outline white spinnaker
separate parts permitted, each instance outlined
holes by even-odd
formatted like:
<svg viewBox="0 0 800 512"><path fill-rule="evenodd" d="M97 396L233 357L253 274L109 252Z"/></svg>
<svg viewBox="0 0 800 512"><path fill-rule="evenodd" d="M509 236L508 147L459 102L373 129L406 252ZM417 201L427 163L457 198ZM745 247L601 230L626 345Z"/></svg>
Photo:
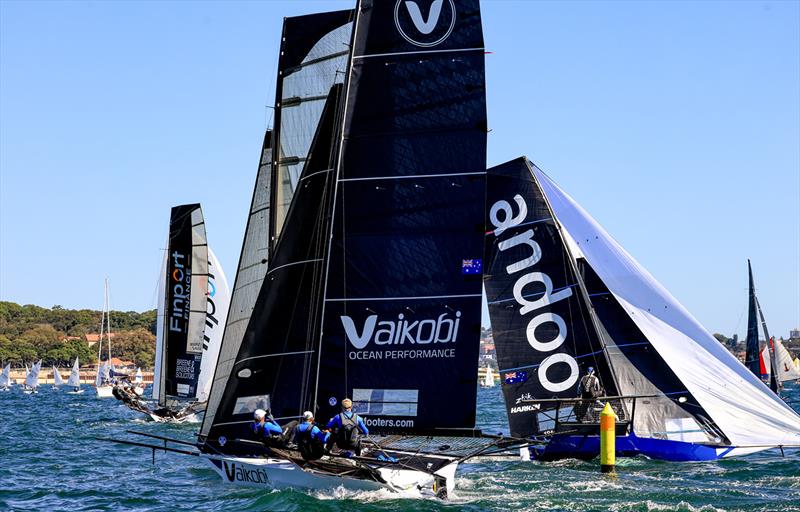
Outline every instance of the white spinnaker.
<svg viewBox="0 0 800 512"><path fill-rule="evenodd" d="M800 416L790 408L708 333L690 313L610 236L594 219L540 170L534 166L534 172L560 223L580 247L581 252L631 318L678 377L733 444L739 446L759 446L800 445Z"/></svg>
<svg viewBox="0 0 800 512"><path fill-rule="evenodd" d="M27 374L25 384L30 388L34 389L38 387L38 383L39 375L41 368L42 361L40 360L34 364L29 373Z"/></svg>
<svg viewBox="0 0 800 512"><path fill-rule="evenodd" d="M70 376L66 384L71 387L80 387L80 377L79 360L76 356L76 359L74 363L71 371Z"/></svg>
<svg viewBox="0 0 800 512"><path fill-rule="evenodd" d="M54 364L53 369L54 386L60 386L64 384L63 378L61 376L56 366Z"/></svg>
<svg viewBox="0 0 800 512"><path fill-rule="evenodd" d="M164 358L164 333L166 289L166 277L168 254L165 250L158 281L157 304L156 335L156 348L154 372L152 391L152 397L155 401L160 399L160 395ZM167 241L165 247L169 246Z"/></svg>
<svg viewBox="0 0 800 512"><path fill-rule="evenodd" d="M0 387L6 387L10 386L10 363L5 366L3 370L0 374Z"/></svg>
<svg viewBox="0 0 800 512"><path fill-rule="evenodd" d="M774 344L775 356L777 365L776 372L776 377L778 381L782 382L800 379L800 370L795 366L790 353L784 346L780 340L775 339Z"/></svg>
<svg viewBox="0 0 800 512"><path fill-rule="evenodd" d="M196 396L199 401L204 402L208 399L219 355L230 302L230 291L224 272L215 255L209 246L208 251L209 267L208 300L204 339L205 345L200 367Z"/></svg>

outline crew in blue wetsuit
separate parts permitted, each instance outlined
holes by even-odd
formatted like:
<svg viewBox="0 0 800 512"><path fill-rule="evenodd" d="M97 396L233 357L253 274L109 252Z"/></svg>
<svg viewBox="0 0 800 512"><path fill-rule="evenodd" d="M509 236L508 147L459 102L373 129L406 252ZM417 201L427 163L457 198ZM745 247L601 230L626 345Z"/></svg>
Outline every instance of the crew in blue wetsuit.
<svg viewBox="0 0 800 512"><path fill-rule="evenodd" d="M309 411L303 412L303 422L295 427L294 436L294 441L297 445L302 457L306 460L315 460L320 458L324 455L325 449L325 445L330 437L330 433L321 431L314 423L314 415Z"/></svg>
<svg viewBox="0 0 800 512"><path fill-rule="evenodd" d="M369 435L369 431L362 418L352 410L352 401L348 398L342 399L342 413L331 418L327 424L327 429L334 431L334 439L337 446L341 449L354 451L356 455L361 455L361 433L365 436Z"/></svg>
<svg viewBox="0 0 800 512"><path fill-rule="evenodd" d="M268 412L262 409L257 409L254 413L254 421L252 425L252 431L257 438L270 444L274 444L282 438L282 428L270 418L268 416Z"/></svg>

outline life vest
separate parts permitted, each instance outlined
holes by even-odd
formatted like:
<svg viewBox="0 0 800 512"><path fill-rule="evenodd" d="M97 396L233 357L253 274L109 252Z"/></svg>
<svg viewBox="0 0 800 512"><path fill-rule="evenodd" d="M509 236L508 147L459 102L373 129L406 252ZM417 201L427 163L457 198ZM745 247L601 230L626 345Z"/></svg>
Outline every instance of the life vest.
<svg viewBox="0 0 800 512"><path fill-rule="evenodd" d="M360 442L360 432L358 426L358 415L354 413L349 419L344 413L339 413L340 426L336 433L336 442L338 447L344 449L354 449Z"/></svg>
<svg viewBox="0 0 800 512"><path fill-rule="evenodd" d="M599 380L596 376L592 375L587 375L582 378L581 383L581 391L582 397L589 398L593 398L599 396Z"/></svg>
<svg viewBox="0 0 800 512"><path fill-rule="evenodd" d="M295 438L299 451L304 460L308 461L320 459L324 454L324 443L312 436L312 431L314 426L303 423L297 426ZM309 426L303 430L303 425Z"/></svg>

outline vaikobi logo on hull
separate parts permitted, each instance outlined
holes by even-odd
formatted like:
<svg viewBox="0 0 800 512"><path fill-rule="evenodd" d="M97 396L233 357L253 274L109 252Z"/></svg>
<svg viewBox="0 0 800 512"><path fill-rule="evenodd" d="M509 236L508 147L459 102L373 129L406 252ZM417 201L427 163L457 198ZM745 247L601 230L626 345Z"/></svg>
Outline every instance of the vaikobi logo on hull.
<svg viewBox="0 0 800 512"><path fill-rule="evenodd" d="M410 43L422 47L431 47L440 44L451 34L455 24L456 16L454 0L397 0L394 11L395 24L401 36Z"/></svg>
<svg viewBox="0 0 800 512"><path fill-rule="evenodd" d="M436 357L454 357L456 348L449 348L457 339L460 324L461 312L457 311L453 314L446 312L432 318L419 320L408 318L402 313L398 314L396 319L380 319L377 314L368 316L359 327L351 316L339 316L348 341L356 350L350 352L349 359L407 359ZM381 348L385 350L364 350L371 344L375 348ZM427 350L411 350L417 345L424 346ZM449 345L441 348L430 345Z"/></svg>
<svg viewBox="0 0 800 512"><path fill-rule="evenodd" d="M266 471L260 468L252 469L233 463L229 463L223 460L224 469L225 475L229 482L239 482L249 484L269 484L269 478Z"/></svg>

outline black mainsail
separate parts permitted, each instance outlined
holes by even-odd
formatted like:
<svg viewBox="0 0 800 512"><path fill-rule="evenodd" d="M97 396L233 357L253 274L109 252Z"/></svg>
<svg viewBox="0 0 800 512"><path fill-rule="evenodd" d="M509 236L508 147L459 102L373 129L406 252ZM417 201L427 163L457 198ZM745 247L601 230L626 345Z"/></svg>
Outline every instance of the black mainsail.
<svg viewBox="0 0 800 512"><path fill-rule="evenodd" d="M208 450L225 453L254 453L254 446L225 442L246 434L253 410L268 407L277 421L296 418L305 410L313 407L313 384L316 367L324 257L330 219L335 143L341 122L342 84L348 60L346 49L350 46L353 11L340 11L285 19L279 66L275 124L270 155L270 174L259 175L232 299L231 312L209 404L201 431ZM251 213L262 208L261 215L255 223ZM256 206L257 197L267 206ZM248 278L246 272L259 266ZM267 157L266 142L262 160Z"/></svg>
<svg viewBox="0 0 800 512"><path fill-rule="evenodd" d="M474 428L480 322L483 213L485 203L486 117L483 40L478 0L441 3L438 24L423 35L416 20L398 3L365 0L359 3L347 89L346 109L336 178L335 203L326 271L316 408L323 419L339 413L338 401L349 395L375 432L399 432L411 434L437 428L470 429Z"/></svg>
<svg viewBox="0 0 800 512"><path fill-rule="evenodd" d="M575 398L579 380L589 367L594 367L606 394L617 395L617 386L603 343L594 324L588 299L565 241L544 195L532 176L529 162L523 157L489 169L488 178L488 203L484 282L503 389L512 436L528 437L552 432L555 426L551 411L559 405L557 401L532 404L535 399Z"/></svg>
<svg viewBox="0 0 800 512"><path fill-rule="evenodd" d="M168 246L166 257L165 273L162 277L165 288L165 298L161 328L162 340L157 368L155 397L162 406L172 404L180 400L190 400L196 397L203 351L207 306L209 271L209 256L203 214L199 204L188 204L173 207L171 211Z"/></svg>
<svg viewBox="0 0 800 512"><path fill-rule="evenodd" d="M747 334L745 342L746 348L745 364L757 377L761 378L760 357L760 346L758 332L758 317L754 282L751 264L748 258L749 293L748 300L748 313Z"/></svg>
<svg viewBox="0 0 800 512"><path fill-rule="evenodd" d="M207 451L227 454L260 452L253 444L229 442L245 436L254 409L268 406L277 421L295 419L307 408L323 420L339 412L339 400L350 395L373 431L412 434L435 429L474 429L481 294L481 266L485 196L486 122L483 43L478 0L443 3L430 31L421 31L409 8L364 0L354 10L285 19L276 106L270 229L270 269L262 282L238 347L227 331L210 403L201 432ZM238 275L230 314L237 311Z"/></svg>

